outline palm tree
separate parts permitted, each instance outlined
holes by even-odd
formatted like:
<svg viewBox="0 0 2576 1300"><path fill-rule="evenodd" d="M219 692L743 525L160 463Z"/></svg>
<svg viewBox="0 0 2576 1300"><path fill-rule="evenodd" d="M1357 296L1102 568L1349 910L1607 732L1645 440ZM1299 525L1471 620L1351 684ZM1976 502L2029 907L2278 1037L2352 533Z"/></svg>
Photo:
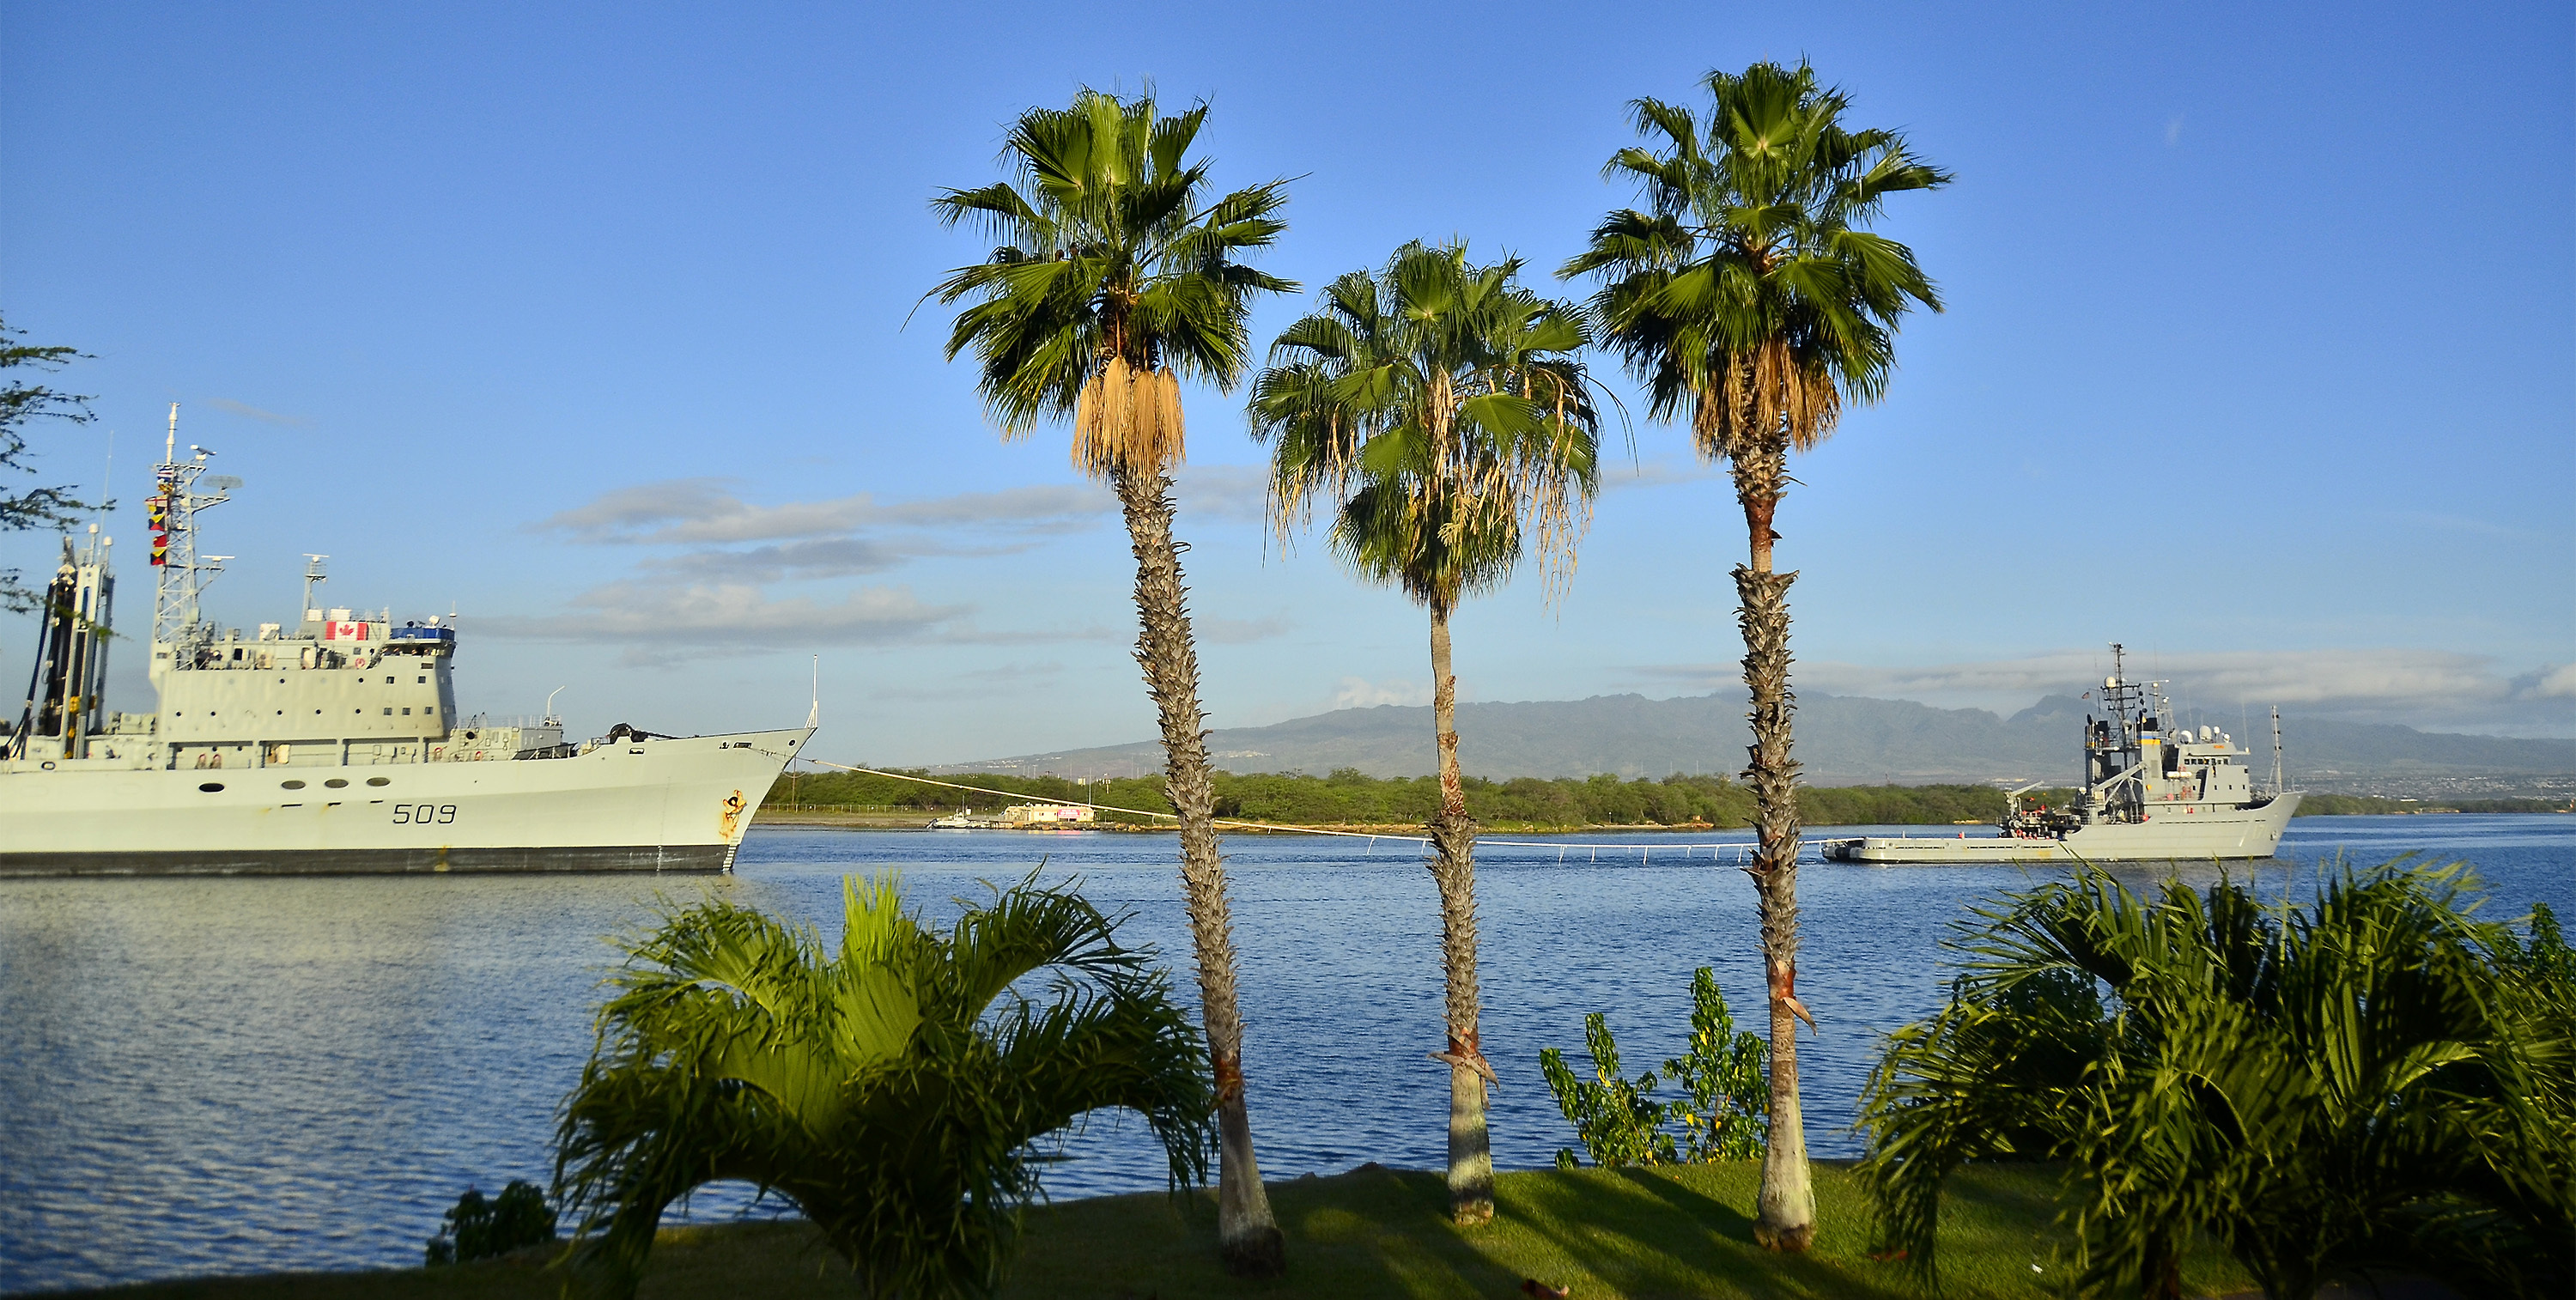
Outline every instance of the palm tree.
<svg viewBox="0 0 2576 1300"><path fill-rule="evenodd" d="M1229 1268L1266 1276L1284 1268L1284 1246L1260 1178L1246 1107L1236 969L1224 869L1213 824L1213 793L1198 694L1198 669L1175 538L1170 473L1185 450L1179 382L1184 377L1230 388L1246 366L1248 301L1257 292L1294 292L1296 284L1253 270L1234 259L1270 245L1283 230L1284 181L1212 196L1205 161L1186 157L1208 109L1161 118L1150 94L1130 101L1085 89L1066 110L1031 109L1014 123L1004 151L1018 181L941 193L933 207L946 224L975 223L998 242L986 262L958 269L932 291L943 303L975 299L954 323L946 354L975 353L985 407L1006 438L1022 437L1044 419L1070 417L1074 465L1111 486L1120 500L1138 568L1135 595L1142 629L1135 654L1158 712L1167 761L1166 792L1180 824L1181 862L1220 1121L1219 1236Z"/></svg>
<svg viewBox="0 0 2576 1300"><path fill-rule="evenodd" d="M1938 296L1907 247L1863 229L1889 194L1946 185L1949 175L1914 158L1897 132L1844 127L1845 94L1819 86L1811 69L1758 62L1739 75L1708 73L1706 116L1647 97L1632 103L1634 126L1657 146L1621 149L1604 170L1638 183L1648 207L1612 212L1559 274L1600 278L1592 305L1606 342L1648 386L1653 416L1688 416L1701 455L1728 463L1750 536L1750 563L1734 568L1754 745L1746 775L1757 799L1759 848L1750 872L1758 891L1770 1010L1771 1129L1758 1202L1756 1237L1772 1249L1803 1250L1811 1240L1815 1216L1796 1073L1795 1019L1813 1020L1795 994L1797 821L1786 592L1796 573L1774 573L1775 514L1786 485L1787 453L1810 450L1832 432L1844 404L1877 401L1893 368L1893 331L1914 303L1939 310Z"/></svg>
<svg viewBox="0 0 2576 1300"><path fill-rule="evenodd" d="M741 1179L796 1205L857 1272L868 1295L987 1295L999 1285L1022 1208L1039 1185L1030 1146L1088 1112L1119 1106L1142 1113L1165 1148L1175 1184L1202 1176L1211 1103L1201 1049L1151 952L1118 945L1117 924L1074 892L1035 887L1034 877L967 910L945 934L903 911L895 878L845 881L845 925L836 953L816 934L718 899L669 914L655 931L631 942L599 1018L597 1046L562 1114L556 1180L560 1201L581 1222L575 1265L611 1295L633 1294L665 1206L710 1182ZM1042 1001L1013 990L1024 981L1046 992Z"/></svg>
<svg viewBox="0 0 2576 1300"><path fill-rule="evenodd" d="M1486 1086L1495 1076L1480 1049L1473 841L1458 761L1450 619L1463 596L1499 587L1515 567L1532 532L1541 553L1566 570L1595 486L1598 420L1577 354L1588 343L1578 311L1517 286L1518 260L1471 267L1464 246L1429 248L1415 243L1398 250L1376 280L1363 270L1342 276L1322 293L1323 309L1289 326L1272 346L1272 364L1255 382L1251 412L1256 438L1274 444L1271 509L1284 540L1321 496L1335 500L1330 544L1364 579L1398 587L1428 610L1441 802L1430 825L1442 919L1448 1042L1434 1058L1451 1066L1449 1185L1455 1218L1480 1223L1493 1215L1493 1177L1486 1118Z"/></svg>
<svg viewBox="0 0 2576 1300"><path fill-rule="evenodd" d="M1887 1245L1930 1274L1942 1183L1963 1161L1987 1158L2064 1160L2071 1184L2079 1286L2088 1294L2178 1297L2183 1248L2203 1234L2229 1249L2273 1300L2308 1300L2325 1280L2385 1272L2433 1274L2467 1294L2565 1297L2576 1287L2576 1202L2566 1171L2576 1167L2576 1040L2503 927L2475 922L2466 872L2400 862L2365 872L2346 867L2322 881L2311 906L2268 905L2226 879L2200 894L2175 881L2143 899L2098 870L2006 898L1949 945L1966 959L1949 1007L1895 1034L1863 1102L1872 1147L1862 1172L1878 1198Z"/></svg>

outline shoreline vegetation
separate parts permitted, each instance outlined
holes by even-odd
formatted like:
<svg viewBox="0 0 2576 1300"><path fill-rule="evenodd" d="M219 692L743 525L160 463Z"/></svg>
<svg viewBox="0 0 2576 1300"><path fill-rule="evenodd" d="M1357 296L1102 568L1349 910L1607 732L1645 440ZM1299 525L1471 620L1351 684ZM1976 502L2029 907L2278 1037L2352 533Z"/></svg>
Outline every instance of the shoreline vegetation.
<svg viewBox="0 0 2576 1300"><path fill-rule="evenodd" d="M1684 832L1748 829L1755 813L1751 789L1722 777L1681 775L1628 781L1606 774L1583 778L1463 779L1469 814L1486 831L1499 833ZM905 829L960 809L991 815L1016 802L1035 801L1146 809L1168 808L1161 777L1105 779L1088 783L1062 777L971 774L954 780L1011 792L1007 798L862 773L790 774L774 785L758 819L769 824ZM1343 768L1328 775L1213 773L1217 818L1390 835L1419 833L1439 807L1437 778L1379 778ZM2005 813L2003 791L1984 784L1799 787L1800 820L1807 825L1993 825ZM2567 801L2538 798L2414 800L2335 794L2308 794L2297 816L2463 813L2565 813ZM1170 820L1103 811L1093 828L1131 831L1170 830ZM2025 806L2063 806L2075 798L2072 789L2044 789L2024 796ZM1227 826L1227 833L1260 833L1252 828ZM902 769L927 778L927 769Z"/></svg>
<svg viewBox="0 0 2576 1300"><path fill-rule="evenodd" d="M1757 1161L1647 1168L1513 1171L1496 1176L1497 1220L1468 1229L1452 1223L1440 1174L1369 1166L1331 1177L1306 1176L1267 1185L1295 1265L1288 1277L1267 1281L1228 1278L1203 1241L1214 1210L1210 1194L1129 1194L1059 1201L1030 1210L1018 1262L998 1295L1062 1300L1312 1295L1482 1297L1569 1293L1584 1300L1653 1296L1835 1295L1885 1300L1928 1295L1899 1260L1875 1257L1866 1192L1845 1161L1817 1161L1820 1226L1812 1250L1798 1256L1764 1251L1751 1240ZM1966 1298L2053 1296L2069 1273L2060 1258L2071 1243L2054 1219L2061 1206L2059 1171L2045 1164L1978 1164L1958 1174L1941 1216L1942 1295ZM785 1222L663 1228L641 1291L650 1298L858 1296L854 1278L805 1222ZM177 1280L72 1294L127 1300L553 1300L565 1276L544 1266L560 1248L534 1248L501 1259L428 1270L280 1274ZM2185 1262L2186 1295L2239 1292L2251 1282L2224 1254L2204 1245ZM1564 1292L1523 1290L1525 1280Z"/></svg>

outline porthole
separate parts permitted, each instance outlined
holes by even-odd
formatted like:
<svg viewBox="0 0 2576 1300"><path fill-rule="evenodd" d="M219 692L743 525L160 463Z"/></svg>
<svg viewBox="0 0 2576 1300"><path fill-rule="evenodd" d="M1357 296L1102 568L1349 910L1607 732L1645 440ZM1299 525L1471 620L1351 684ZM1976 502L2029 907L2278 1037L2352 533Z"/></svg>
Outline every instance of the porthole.
<svg viewBox="0 0 2576 1300"><path fill-rule="evenodd" d="M200 784L199 789L203 792L211 793L224 791L225 787L221 782L208 782Z"/></svg>
<svg viewBox="0 0 2576 1300"><path fill-rule="evenodd" d="M388 777L379 776L367 778L366 782L369 786L376 787L388 786L390 782Z"/></svg>
<svg viewBox="0 0 2576 1300"><path fill-rule="evenodd" d="M326 779L324 783L327 788L337 789L346 787L348 783L347 779L337 778Z"/></svg>
<svg viewBox="0 0 2576 1300"><path fill-rule="evenodd" d="M306 787L306 782L299 780L287 780L281 783L282 788L290 790L299 790Z"/></svg>

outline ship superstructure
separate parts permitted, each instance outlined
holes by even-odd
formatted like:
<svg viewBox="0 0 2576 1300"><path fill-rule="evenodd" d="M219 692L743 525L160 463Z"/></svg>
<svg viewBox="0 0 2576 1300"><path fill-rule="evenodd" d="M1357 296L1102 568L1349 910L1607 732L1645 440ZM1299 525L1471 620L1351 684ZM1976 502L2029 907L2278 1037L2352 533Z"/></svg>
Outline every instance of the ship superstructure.
<svg viewBox="0 0 2576 1300"><path fill-rule="evenodd" d="M1825 841L1824 854L1830 860L1870 862L1979 862L2181 860L2265 858L2272 856L2301 795L2282 788L2278 712L2274 713L2274 765L2270 792L2255 789L2247 750L2217 728L2170 726L2173 710L2159 683L2126 680L2123 646L2112 644L2113 669L2098 692L2103 714L2086 717L2082 742L2083 769L2075 801L2068 808L2023 808L2021 801L2037 784L2009 792L2005 818L1993 836L1859 838Z"/></svg>
<svg viewBox="0 0 2576 1300"><path fill-rule="evenodd" d="M204 618L201 596L228 557L200 553L197 514L228 501L239 480L207 473L209 451L177 456L175 406L170 439L146 504L157 590L147 672L160 700L155 712L112 712L103 707L107 653L113 644L111 540L92 526L81 546L66 539L63 560L47 590L27 701L0 754L0 873L727 869L760 800L815 726L707 737L666 737L620 725L600 740L567 745L559 717L494 724L458 716L452 672L458 641L452 619L396 620L390 611L322 607L315 600L327 556L308 556L303 607L296 621L221 628Z"/></svg>

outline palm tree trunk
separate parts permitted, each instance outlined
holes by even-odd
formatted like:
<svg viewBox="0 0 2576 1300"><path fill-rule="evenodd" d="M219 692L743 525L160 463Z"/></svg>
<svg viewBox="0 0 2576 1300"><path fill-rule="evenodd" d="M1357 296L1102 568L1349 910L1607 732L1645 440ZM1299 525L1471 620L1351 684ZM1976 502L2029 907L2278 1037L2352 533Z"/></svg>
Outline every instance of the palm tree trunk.
<svg viewBox="0 0 2576 1300"><path fill-rule="evenodd" d="M1815 1211L1796 1064L1796 1024L1807 1014L1795 991L1798 914L1795 889L1800 827L1794 789L1798 765L1791 757L1794 697L1789 688L1789 615L1785 595L1796 574L1772 572L1773 519L1785 480L1786 446L1775 442L1733 457L1734 477L1750 535L1751 563L1733 570L1740 598L1739 621L1746 652L1742 667L1751 698L1751 765L1744 773L1756 796L1759 845L1750 873L1757 890L1770 1009L1770 1125L1757 1202L1756 1239L1769 1250L1803 1252L1813 1239Z"/></svg>
<svg viewBox="0 0 2576 1300"><path fill-rule="evenodd" d="M1435 600L1430 604L1434 706L1441 800L1430 827L1437 855L1430 865L1439 892L1443 931L1447 1042L1445 1050L1432 1056L1450 1065L1451 1087L1448 1180L1453 1216L1458 1223L1472 1225L1492 1220L1494 1180L1489 1141L1486 1086L1491 1073L1480 1048L1473 857L1474 825L1467 813L1457 752L1456 704L1448 602Z"/></svg>
<svg viewBox="0 0 2576 1300"><path fill-rule="evenodd" d="M1245 1098L1237 976L1224 869L1213 822L1213 792L1198 696L1198 672L1178 551L1171 525L1174 508L1168 474L1118 470L1110 476L1121 502L1138 567L1135 595L1142 629L1135 655L1157 709L1167 758L1167 794L1179 819L1182 875L1197 960L1203 1019L1213 1067L1220 1141L1218 1220L1221 1254L1229 1270L1241 1276L1274 1276L1284 1271L1284 1240L1269 1205L1255 1155Z"/></svg>

